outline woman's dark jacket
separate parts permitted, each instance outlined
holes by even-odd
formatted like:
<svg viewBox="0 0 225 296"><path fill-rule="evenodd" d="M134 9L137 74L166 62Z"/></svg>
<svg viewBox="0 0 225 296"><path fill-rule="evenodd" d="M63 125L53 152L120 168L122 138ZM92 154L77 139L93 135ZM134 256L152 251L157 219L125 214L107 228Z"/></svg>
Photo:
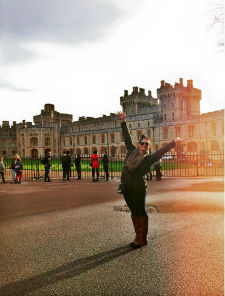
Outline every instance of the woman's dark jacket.
<svg viewBox="0 0 225 296"><path fill-rule="evenodd" d="M76 170L81 170L81 157L80 156L76 156L75 159L75 164Z"/></svg>
<svg viewBox="0 0 225 296"><path fill-rule="evenodd" d="M143 191L147 189L145 178L146 173L148 173L151 166L156 162L167 152L171 149L175 147L175 141L172 141L159 150L152 154L146 154L146 155L143 160L137 168L133 171L128 171L128 169L126 165L126 162L129 156L134 149L137 147L133 144L125 121L121 123L122 131L125 142L126 147L127 149L127 153L122 173L121 179L121 183L125 184L127 190L132 191Z"/></svg>

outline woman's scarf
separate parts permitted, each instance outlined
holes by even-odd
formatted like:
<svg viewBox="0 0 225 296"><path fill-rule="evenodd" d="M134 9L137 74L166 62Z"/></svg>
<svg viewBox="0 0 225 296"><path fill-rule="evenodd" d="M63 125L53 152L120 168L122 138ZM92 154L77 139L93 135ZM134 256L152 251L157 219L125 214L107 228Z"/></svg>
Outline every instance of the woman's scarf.
<svg viewBox="0 0 225 296"><path fill-rule="evenodd" d="M134 171L140 164L143 160L145 156L148 153L141 154L138 148L137 148L133 150L129 156L126 162L126 165L128 169L128 171Z"/></svg>

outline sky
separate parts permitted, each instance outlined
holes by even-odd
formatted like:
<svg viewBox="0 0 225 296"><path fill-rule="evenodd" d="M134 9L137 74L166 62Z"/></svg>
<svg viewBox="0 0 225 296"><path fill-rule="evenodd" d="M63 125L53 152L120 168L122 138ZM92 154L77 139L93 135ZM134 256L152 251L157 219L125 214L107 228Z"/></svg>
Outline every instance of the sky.
<svg viewBox="0 0 225 296"><path fill-rule="evenodd" d="M164 80L173 85L183 77L185 85L188 79L192 79L194 87L202 90L201 113L224 109L225 85L224 81L225 73L225 63L223 49L217 45L221 28L210 27L215 14L216 4L219 0L156 0L62 0L0 0L0 123L4 120L21 122L23 120L32 121L34 115L39 114L45 103L53 103L58 112L73 114L73 119L77 120L81 116L90 116L97 117L121 110L119 99L127 89L130 94L134 85L152 91L153 98L157 96L156 91L160 86L160 81Z"/></svg>

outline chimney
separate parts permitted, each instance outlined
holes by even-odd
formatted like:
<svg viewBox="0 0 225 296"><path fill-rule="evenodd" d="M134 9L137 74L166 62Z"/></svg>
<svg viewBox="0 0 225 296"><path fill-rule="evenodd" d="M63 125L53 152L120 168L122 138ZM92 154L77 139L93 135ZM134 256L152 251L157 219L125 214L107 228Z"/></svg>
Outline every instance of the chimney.
<svg viewBox="0 0 225 296"><path fill-rule="evenodd" d="M22 124L25 125L26 121L24 120L22 120Z"/></svg>
<svg viewBox="0 0 225 296"><path fill-rule="evenodd" d="M161 88L165 87L165 80L162 80L161 83Z"/></svg>
<svg viewBox="0 0 225 296"><path fill-rule="evenodd" d="M179 78L179 82L182 87L183 85L183 78Z"/></svg>
<svg viewBox="0 0 225 296"><path fill-rule="evenodd" d="M187 87L189 88L193 88L193 80L189 79L191 80L187 80Z"/></svg>
<svg viewBox="0 0 225 296"><path fill-rule="evenodd" d="M150 90L148 90L148 96L151 97L152 97L152 94Z"/></svg>
<svg viewBox="0 0 225 296"><path fill-rule="evenodd" d="M128 94L128 90L124 90L124 96L126 96L127 98Z"/></svg>
<svg viewBox="0 0 225 296"><path fill-rule="evenodd" d="M16 121L13 121L13 126L16 126Z"/></svg>

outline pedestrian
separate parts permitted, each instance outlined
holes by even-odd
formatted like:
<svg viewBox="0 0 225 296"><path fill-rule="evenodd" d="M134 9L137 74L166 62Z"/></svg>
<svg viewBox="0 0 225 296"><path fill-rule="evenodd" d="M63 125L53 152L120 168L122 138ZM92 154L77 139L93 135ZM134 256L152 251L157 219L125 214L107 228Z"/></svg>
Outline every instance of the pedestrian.
<svg viewBox="0 0 225 296"><path fill-rule="evenodd" d="M66 179L66 152L64 152L62 158L62 162L63 176L63 181L67 180Z"/></svg>
<svg viewBox="0 0 225 296"><path fill-rule="evenodd" d="M103 155L102 161L103 163L103 167L105 174L105 181L108 181L109 177L108 167L109 163L109 157L106 150L105 152L104 150Z"/></svg>
<svg viewBox="0 0 225 296"><path fill-rule="evenodd" d="M70 180L70 176L71 164L71 160L70 151L66 151L65 161L64 165L65 169L65 177L67 182L71 181Z"/></svg>
<svg viewBox="0 0 225 296"><path fill-rule="evenodd" d="M99 156L97 154L97 150L95 150L97 149L93 150L93 152L91 156L92 166L92 176L93 182L95 181L99 181ZM96 173L97 178L95 180L95 171Z"/></svg>
<svg viewBox="0 0 225 296"><path fill-rule="evenodd" d="M20 157L17 157L15 168L16 175L15 182L16 184L18 179L18 183L21 183L22 179L23 171L23 163L22 165Z"/></svg>
<svg viewBox="0 0 225 296"><path fill-rule="evenodd" d="M49 174L50 173L51 163L52 158L51 155L51 151L48 151L47 155L43 158L42 163L43 165L44 163L45 169L45 176L44 181L47 182L51 182Z"/></svg>
<svg viewBox="0 0 225 296"><path fill-rule="evenodd" d="M81 157L79 153L75 156L75 167L77 172L78 178L77 176L77 180L80 180L81 178Z"/></svg>
<svg viewBox="0 0 225 296"><path fill-rule="evenodd" d="M16 176L15 166L16 164L16 160L18 156L17 154L13 156L11 162L10 166L9 168L11 169L12 177L10 183L13 184L15 180Z"/></svg>
<svg viewBox="0 0 225 296"><path fill-rule="evenodd" d="M151 167L150 165L149 170L146 175L147 177L148 182L150 179L152 182L152 165ZM149 150L149 155L152 155L152 151L150 147Z"/></svg>
<svg viewBox="0 0 225 296"><path fill-rule="evenodd" d="M176 143L178 139L174 140L153 154L149 156L148 152L150 144L148 137L141 135L137 147L133 143L126 124L125 117L126 119L126 114L122 112L117 112L119 119L120 117L123 136L127 150L127 153L121 177L121 182L120 187L123 194L126 202L131 212L131 216L134 228L136 235L135 239L130 245L134 248L139 248L145 245L147 245L148 241L147 237L148 231L148 216L145 209L146 201L146 183L144 179L145 176L152 164L158 161L166 152L175 147Z"/></svg>
<svg viewBox="0 0 225 296"><path fill-rule="evenodd" d="M0 155L0 174L2 178L2 182L5 183L6 183L4 174L5 170L3 159L2 155L1 157Z"/></svg>
<svg viewBox="0 0 225 296"><path fill-rule="evenodd" d="M159 160L154 164L154 168L156 172L156 179L157 181L161 180L162 175L161 170L161 160Z"/></svg>

